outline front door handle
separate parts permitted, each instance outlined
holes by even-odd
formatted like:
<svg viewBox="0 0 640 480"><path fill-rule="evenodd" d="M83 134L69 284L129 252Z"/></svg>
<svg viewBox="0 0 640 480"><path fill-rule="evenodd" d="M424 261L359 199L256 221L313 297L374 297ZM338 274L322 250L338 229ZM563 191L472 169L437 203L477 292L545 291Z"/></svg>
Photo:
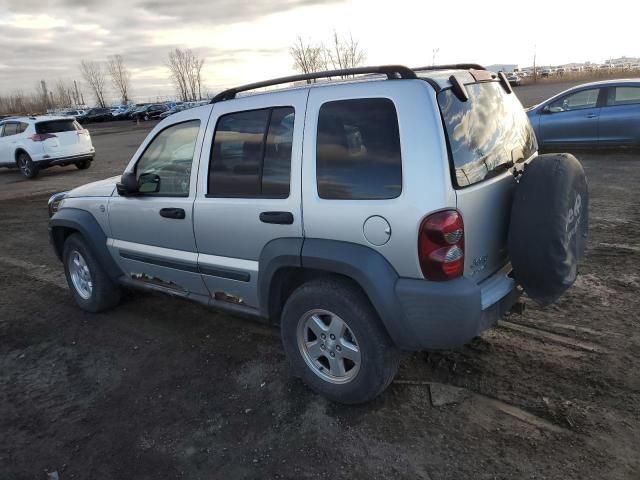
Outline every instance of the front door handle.
<svg viewBox="0 0 640 480"><path fill-rule="evenodd" d="M184 219L186 215L184 209L180 208L162 208L159 213L163 217L173 219Z"/></svg>
<svg viewBox="0 0 640 480"><path fill-rule="evenodd" d="M585 117L590 118L596 118L597 116L597 114L593 113L589 114Z"/></svg>
<svg viewBox="0 0 640 480"><path fill-rule="evenodd" d="M278 224L284 224L288 225L293 224L294 219L293 214L289 212L284 212L272 211L270 212L262 212L259 217L261 222L265 223Z"/></svg>

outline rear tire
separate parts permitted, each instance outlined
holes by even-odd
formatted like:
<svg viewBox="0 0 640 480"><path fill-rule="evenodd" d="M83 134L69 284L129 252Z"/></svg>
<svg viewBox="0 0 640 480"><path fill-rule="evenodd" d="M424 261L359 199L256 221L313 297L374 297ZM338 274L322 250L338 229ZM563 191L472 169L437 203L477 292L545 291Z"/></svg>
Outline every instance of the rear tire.
<svg viewBox="0 0 640 480"><path fill-rule="evenodd" d="M78 169L82 170L90 168L92 162L90 162L92 161L87 159L75 163L75 165Z"/></svg>
<svg viewBox="0 0 640 480"><path fill-rule="evenodd" d="M20 152L17 158L17 164L21 172L25 178L29 179L33 179L37 177L39 173L39 169L37 165L33 162L30 156L25 152Z"/></svg>
<svg viewBox="0 0 640 480"><path fill-rule="evenodd" d="M313 390L334 401L346 404L357 404L366 402L378 396L392 381L397 371L401 355L399 350L393 344L368 299L361 290L348 281L337 278L326 278L309 282L296 289L286 302L281 321L281 333L284 349L294 374Z"/></svg>
<svg viewBox="0 0 640 480"><path fill-rule="evenodd" d="M88 247L80 234L75 233L69 236L64 243L63 254L63 262L66 279L75 301L81 309L92 313L104 311L114 307L121 301L121 288L109 278L102 267Z"/></svg>

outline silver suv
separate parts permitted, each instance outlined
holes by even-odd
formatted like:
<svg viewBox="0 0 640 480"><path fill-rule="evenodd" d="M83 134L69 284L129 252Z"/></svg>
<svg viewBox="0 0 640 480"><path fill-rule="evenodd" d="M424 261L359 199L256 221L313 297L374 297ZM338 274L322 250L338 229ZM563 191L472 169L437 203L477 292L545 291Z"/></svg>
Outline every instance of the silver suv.
<svg viewBox="0 0 640 480"><path fill-rule="evenodd" d="M236 314L250 315L280 324L285 352L293 369L312 389L344 404L365 402L380 394L394 378L402 351L459 347L492 325L516 303L522 290L510 263L509 237L514 193L525 166L537 156L537 142L526 116L503 74L494 75L475 64L415 69L399 66L371 67L293 76L222 91L209 105L176 113L159 123L140 146L121 177L104 180L55 195L49 200L51 243L62 262L74 298L81 308L94 312L113 307L119 302L121 286L164 292ZM255 90L294 82L291 88Z"/></svg>

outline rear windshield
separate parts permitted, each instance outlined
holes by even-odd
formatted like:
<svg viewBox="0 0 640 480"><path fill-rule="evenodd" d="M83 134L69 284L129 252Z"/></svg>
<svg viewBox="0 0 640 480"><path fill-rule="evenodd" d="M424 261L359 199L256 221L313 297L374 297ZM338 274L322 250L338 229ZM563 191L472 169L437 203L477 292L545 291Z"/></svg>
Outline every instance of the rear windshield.
<svg viewBox="0 0 640 480"><path fill-rule="evenodd" d="M36 133L41 134L49 134L65 132L69 132L78 130L77 123L72 118L67 120L54 120L50 121L40 122L36 124Z"/></svg>
<svg viewBox="0 0 640 480"><path fill-rule="evenodd" d="M537 142L532 128L520 102L514 94L507 94L498 81L466 85L470 100L464 102L460 101L450 88L438 94L438 100L450 144L455 182L459 188L475 184L503 172L507 168L520 160L529 158L537 149Z"/></svg>

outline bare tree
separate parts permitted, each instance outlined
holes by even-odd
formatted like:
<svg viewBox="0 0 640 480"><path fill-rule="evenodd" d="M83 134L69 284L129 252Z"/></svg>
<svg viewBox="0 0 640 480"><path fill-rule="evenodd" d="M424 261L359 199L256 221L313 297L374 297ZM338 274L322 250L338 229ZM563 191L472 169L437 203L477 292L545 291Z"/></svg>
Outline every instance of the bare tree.
<svg viewBox="0 0 640 480"><path fill-rule="evenodd" d="M104 108L106 104L104 96L105 84L105 72L100 62L81 60L81 72L85 80L93 92L94 95L99 106Z"/></svg>
<svg viewBox="0 0 640 480"><path fill-rule="evenodd" d="M175 87L180 99L184 101L197 100L201 98L202 86L202 68L204 64L204 59L200 59L191 49L177 49L170 51L167 65L170 72L170 78Z"/></svg>
<svg viewBox="0 0 640 480"><path fill-rule="evenodd" d="M62 108L71 107L74 103L73 97L74 93L73 87L65 83L63 80L59 79L56 83L55 88L53 95L54 100L53 103L55 107Z"/></svg>
<svg viewBox="0 0 640 480"><path fill-rule="evenodd" d="M40 85L36 90L36 92L29 95L26 95L23 91L19 90L11 94L4 96L0 96L0 114L18 115L23 114L31 115L45 112L47 108L48 100L44 98Z"/></svg>
<svg viewBox="0 0 640 480"><path fill-rule="evenodd" d="M343 69L354 68L362 65L366 57L365 53L357 40L356 41L350 33L348 37L340 38L334 29L331 45L327 49L327 56L331 64L333 69Z"/></svg>
<svg viewBox="0 0 640 480"><path fill-rule="evenodd" d="M129 100L130 73L125 64L122 55L117 54L108 58L108 62L107 64L112 83L116 91L120 93L122 103L126 105Z"/></svg>
<svg viewBox="0 0 640 480"><path fill-rule="evenodd" d="M325 70L327 66L326 57L326 51L322 44L305 43L301 37L298 37L295 42L290 48L290 54L293 59L294 63L293 67L298 71L306 74Z"/></svg>

